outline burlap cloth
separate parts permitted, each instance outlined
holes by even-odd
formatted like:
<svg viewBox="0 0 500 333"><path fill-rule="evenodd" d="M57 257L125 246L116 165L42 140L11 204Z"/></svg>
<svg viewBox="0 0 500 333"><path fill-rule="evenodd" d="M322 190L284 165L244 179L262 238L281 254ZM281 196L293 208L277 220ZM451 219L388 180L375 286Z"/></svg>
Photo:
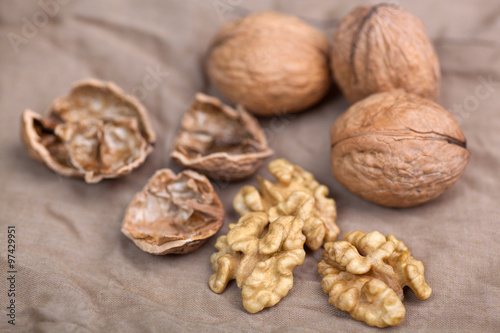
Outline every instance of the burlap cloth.
<svg viewBox="0 0 500 333"><path fill-rule="evenodd" d="M213 293L207 283L212 270L209 258L214 249L215 236L193 254L178 256L155 256L142 252L119 231L127 204L157 169L167 167L180 170L168 157L181 116L197 91L215 93L204 77L202 63L211 37L225 21L258 10L273 9L297 15L331 36L339 19L357 5L373 1L210 1L67 1L42 1L0 1L0 253L0 331L26 332L360 332L377 330L354 320L346 313L335 309L321 289L316 267L322 251L308 252L304 264L294 270L294 287L278 305L251 315L242 308L240 290L233 281L221 295ZM443 76L441 95L438 102L455 113L461 124L472 156L468 166L459 182L438 199L419 207L407 209L389 209L367 202L344 189L333 177L330 170L329 131L331 124L349 106L344 98L334 92L313 109L292 117L261 121L277 157L284 157L314 173L319 181L327 185L337 203L341 235L356 229L392 233L405 242L416 258L425 263L427 283L433 288L433 295L426 301L419 301L410 290L405 292L406 317L400 325L385 331L420 332L500 332L500 170L500 2L492 0L461 1L401 0L400 4L422 19L439 55ZM68 92L72 83L88 76L113 81L142 100L149 110L159 138L155 149L144 165L126 177L89 186L81 180L63 178L28 157L19 137L21 112L27 107L44 114L53 99ZM7 225L16 226L16 326L8 325ZM255 184L255 177L239 184L215 184L228 215L218 235L226 234L229 223L238 219L231 205L233 196L244 183ZM258 174L269 176L263 167Z"/></svg>

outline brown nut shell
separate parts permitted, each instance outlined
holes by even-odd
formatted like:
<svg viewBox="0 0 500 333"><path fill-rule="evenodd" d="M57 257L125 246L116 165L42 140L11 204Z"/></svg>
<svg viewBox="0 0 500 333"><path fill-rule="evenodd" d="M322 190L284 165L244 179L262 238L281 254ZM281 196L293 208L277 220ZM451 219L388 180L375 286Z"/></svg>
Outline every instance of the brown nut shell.
<svg viewBox="0 0 500 333"><path fill-rule="evenodd" d="M69 95L55 100L47 117L43 117L31 110L25 110L22 117L21 135L23 142L31 157L43 163L57 173L66 176L84 178L87 183L96 183L105 178L114 178L127 174L143 163L152 150L155 139L155 134L150 123L146 109L138 100L122 91L119 87L110 82L104 82L93 79L89 79L76 84Z"/></svg>
<svg viewBox="0 0 500 333"><path fill-rule="evenodd" d="M422 204L439 196L456 182L467 165L470 155L466 147L466 141L459 125L450 113L432 101L399 90L397 91L375 94L351 106L333 125L331 131L332 155L332 171L339 182L352 192L368 200L384 206L397 207L408 207Z"/></svg>
<svg viewBox="0 0 500 333"><path fill-rule="evenodd" d="M296 17L276 12L269 11L254 14L228 23L222 27L212 41L207 60L207 72L210 79L220 92L233 103L242 105L252 113L261 116L299 112L318 102L327 92L331 84L328 55L330 46L323 34Z"/></svg>
<svg viewBox="0 0 500 333"><path fill-rule="evenodd" d="M182 119L181 128L177 134L174 149L171 153L171 158L183 166L196 170L207 175L212 178L227 181L237 180L248 177L257 171L267 157L271 156L273 152L268 146L264 133L257 120L241 107L234 109L222 103L219 99L198 93L191 107Z"/></svg>
<svg viewBox="0 0 500 333"><path fill-rule="evenodd" d="M175 175L170 169L163 169L156 172L141 191L137 193L128 207L123 221L121 231L141 249L146 252L158 255L173 253L182 254L189 253L199 248L207 239L215 234L222 226L225 213L222 205L209 180L204 176L193 171L187 170Z"/></svg>
<svg viewBox="0 0 500 333"><path fill-rule="evenodd" d="M380 4L374 6L358 7L342 19L334 35L334 44L332 50L332 63L335 80L349 102L354 103L374 93L401 88L408 92L412 93L431 99L436 99L438 95L441 76L438 58L432 44L426 34L424 26L419 19L402 8L389 4Z"/></svg>

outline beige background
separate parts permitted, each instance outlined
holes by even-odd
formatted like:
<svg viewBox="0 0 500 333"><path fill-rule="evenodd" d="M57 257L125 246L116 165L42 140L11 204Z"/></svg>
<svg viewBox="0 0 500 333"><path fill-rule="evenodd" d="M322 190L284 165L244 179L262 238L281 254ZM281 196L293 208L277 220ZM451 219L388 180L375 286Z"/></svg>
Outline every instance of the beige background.
<svg viewBox="0 0 500 333"><path fill-rule="evenodd" d="M156 257L142 252L119 231L126 206L156 169L167 167L181 170L171 162L168 155L179 120L197 91L214 93L204 78L202 68L204 54L211 37L224 21L256 10L273 9L298 15L326 33L330 39L338 19L358 4L372 1L252 1L248 0L192 1L64 1L47 23L38 1L0 1L0 254L0 331L68 332L135 331L162 332L254 332L354 332L377 331L329 305L315 268L322 251L308 252L304 265L295 269L295 286L277 306L252 315L243 310L239 288L232 282L222 295L210 291L207 280L212 272L209 257L214 250L215 236L197 251L189 255ZM434 292L428 301L419 301L410 290L405 293L406 318L400 326L385 331L424 332L500 332L500 213L500 2L492 0L461 1L401 0L400 4L422 19L440 57L443 75L442 90L439 103L449 110L458 110L459 104L468 106L459 118L473 156L460 181L440 198L422 206L409 209L389 209L366 202L345 190L334 179L329 168L329 127L348 106L344 98L333 92L321 103L309 111L292 117L261 121L277 157L285 157L311 171L329 188L338 205L338 221L342 234L356 229L394 234L409 246L414 256L425 263L427 280ZM26 107L45 114L52 100L67 93L72 83L86 77L111 80L141 99L149 110L159 139L155 150L142 167L124 178L89 185L80 180L62 178L28 157L19 138L20 115ZM17 234L17 324L14 329L6 323L6 255L7 225L15 225ZM225 222L218 235L226 234L228 224L237 218L231 206L232 197L244 183L256 183L254 178L241 183L215 185L227 211ZM474 96L484 80L498 82L488 86L490 94L480 100ZM15 50L6 35L10 32L27 38ZM40 27L23 36L23 26L34 20ZM142 81L157 70L157 84L144 86ZM269 175L264 167L259 174Z"/></svg>

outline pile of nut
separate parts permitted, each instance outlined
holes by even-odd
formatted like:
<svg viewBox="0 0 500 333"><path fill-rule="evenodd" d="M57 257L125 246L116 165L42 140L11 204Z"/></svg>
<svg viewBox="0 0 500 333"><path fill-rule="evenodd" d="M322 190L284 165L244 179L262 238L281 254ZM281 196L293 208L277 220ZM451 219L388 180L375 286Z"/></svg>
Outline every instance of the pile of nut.
<svg viewBox="0 0 500 333"><path fill-rule="evenodd" d="M219 230L223 223L225 211L209 180L202 173L213 179L229 181L245 179L253 175L273 152L268 146L264 133L255 117L303 111L319 102L331 88L332 77L352 106L336 120L331 129L331 166L334 175L343 186L367 200L389 207L408 207L422 204L439 196L458 180L469 159L465 137L453 116L435 102L440 89L440 68L437 56L420 20L401 8L389 3L355 9L341 21L333 37L332 48L323 34L296 17L275 12L257 13L224 25L214 37L207 56L206 71L212 83L236 108L223 104L219 99L199 93L183 118L170 157L188 169L176 175L169 169L158 170L127 207L121 231L144 251L154 254L187 253L194 251ZM312 251L324 248L318 267L322 287L332 305L371 326L385 327L398 324L404 319L403 288L408 285L420 299L428 299L432 289L425 283L423 263L412 257L407 247L392 235L356 231L345 234L343 241L336 241L340 231L336 223L336 204L328 195L328 187L317 182L311 173L283 159L275 159L268 166L277 183L258 177L258 188L246 185L235 195L233 207L242 216L237 223L229 224L229 233L216 239L216 251L210 258L215 273L209 279L210 288L217 293L222 293L231 279L242 289L243 307L251 314L276 305L293 286L293 269L305 261L305 245ZM145 106L113 84L92 79L76 84L69 96L57 99L46 118L28 109L22 116L22 138L30 155L61 175L82 178L90 184L124 175L141 165L152 151L156 138Z"/></svg>

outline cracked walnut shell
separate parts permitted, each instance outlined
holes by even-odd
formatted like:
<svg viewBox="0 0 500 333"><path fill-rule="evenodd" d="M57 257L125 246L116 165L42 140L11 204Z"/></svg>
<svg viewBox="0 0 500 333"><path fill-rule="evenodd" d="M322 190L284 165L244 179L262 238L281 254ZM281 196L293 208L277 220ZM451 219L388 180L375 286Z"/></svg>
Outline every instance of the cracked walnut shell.
<svg viewBox="0 0 500 333"><path fill-rule="evenodd" d="M439 196L456 182L467 165L470 155L466 147L466 140L458 124L451 114L437 104L429 100L398 90L397 91L375 94L353 105L335 121L331 129L332 172L340 183L352 192L370 201L389 207L408 207L422 204Z"/></svg>
<svg viewBox="0 0 500 333"><path fill-rule="evenodd" d="M68 96L59 98L52 103L51 110L46 118L30 110L25 110L22 117L22 138L30 156L43 163L55 172L64 176L79 177L84 178L87 183L96 183L105 178L114 178L127 174L142 164L152 151L155 140L155 135L145 108L138 100L122 91L119 87L110 82L104 82L89 78L76 84Z"/></svg>
<svg viewBox="0 0 500 333"><path fill-rule="evenodd" d="M278 12L268 11L254 14L228 23L222 27L214 38L209 50L206 68L210 79L220 92L233 103L242 105L250 112L260 116L270 116L302 111L319 101L327 92L331 84L329 64L329 44L324 35L298 18Z"/></svg>
<svg viewBox="0 0 500 333"><path fill-rule="evenodd" d="M230 280L235 279L238 286L242 291L243 306L248 312L253 313L260 312L263 308L273 306L286 296L293 285L293 277L292 272L295 267L303 263L305 256L304 245L305 237L302 233L303 221L299 218L291 216L284 216L270 222L267 214L260 212L251 212L241 217L237 224L230 224L228 235L219 237L215 246L218 251L212 254L210 260L216 272L210 277L209 284L211 289L217 293L223 292Z"/></svg>
<svg viewBox="0 0 500 333"><path fill-rule="evenodd" d="M122 225L122 233L132 240L139 248L146 252L158 255L173 253L182 254L189 253L199 248L207 239L215 234L222 226L225 213L222 204L207 178L193 171L187 170L175 175L170 169L163 169L156 172L141 191L137 193L128 207Z"/></svg>
<svg viewBox="0 0 500 333"><path fill-rule="evenodd" d="M241 107L234 109L222 103L216 98L198 93L190 109L184 116L181 123L181 128L176 137L175 147L170 156L183 166L194 169L216 179L229 181L245 178L256 172L266 158L272 155L272 150L268 148L267 142L263 131L256 119Z"/></svg>
<svg viewBox="0 0 500 333"><path fill-rule="evenodd" d="M423 97L435 100L438 96L441 76L438 58L432 44L426 34L424 26L419 19L402 8L389 4L379 4L374 6L358 7L342 19L334 35L334 43L332 51L332 64L335 80L349 102L354 103L374 93L396 89L400 88Z"/></svg>
<svg viewBox="0 0 500 333"><path fill-rule="evenodd" d="M432 290L426 283L424 277L424 267L422 262L414 259L406 246L392 235L385 237L378 232L365 233L360 231L355 231L345 235L344 241L331 242L326 244L323 253L323 260L318 263L318 272L322 277L321 285L325 293L329 294L329 302L340 310L347 311L354 319L366 322L370 326L384 327L397 325L403 320L406 312L402 302L403 298L403 288L408 285L414 292L418 298L424 300L430 297Z"/></svg>
<svg viewBox="0 0 500 333"><path fill-rule="evenodd" d="M303 232L306 237L306 245L314 251L326 242L334 241L340 232L335 222L336 216L336 208L335 201L327 196L329 191L327 187L318 183L312 174L298 166L292 164L284 159L276 159L269 164L269 171L277 180L277 184L259 177L258 182L259 190L252 186L244 186L236 195L233 201L234 209L241 215L251 212L261 211L268 213L271 221L281 216L299 216L304 222Z"/></svg>

